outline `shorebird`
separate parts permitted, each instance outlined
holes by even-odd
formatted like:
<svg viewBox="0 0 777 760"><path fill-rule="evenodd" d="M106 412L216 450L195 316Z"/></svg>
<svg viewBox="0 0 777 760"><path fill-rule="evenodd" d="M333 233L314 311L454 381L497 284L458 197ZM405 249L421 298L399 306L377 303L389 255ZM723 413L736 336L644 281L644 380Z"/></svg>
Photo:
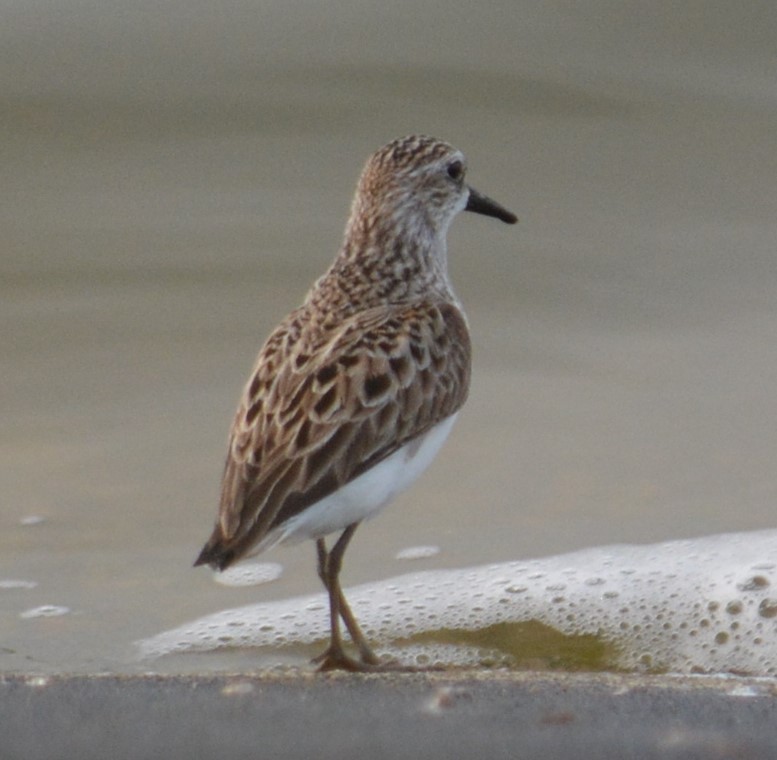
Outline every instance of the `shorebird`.
<svg viewBox="0 0 777 760"><path fill-rule="evenodd" d="M467 319L448 278L446 234L452 219L464 209L514 224L515 215L465 183L466 159L461 152L442 140L413 134L387 144L369 157L359 180L342 246L331 266L313 285L302 305L288 315L265 341L243 394L231 430L216 527L194 564L208 564L221 571L239 559L287 541L316 540L319 576L329 595L331 641L317 661L321 669L376 670L384 667L368 643L346 601L339 579L344 553L360 522L373 517L426 469L445 441L467 396L470 382L471 349ZM358 659L346 653L340 629L341 618L360 655ZM330 549L324 537L341 532Z"/></svg>

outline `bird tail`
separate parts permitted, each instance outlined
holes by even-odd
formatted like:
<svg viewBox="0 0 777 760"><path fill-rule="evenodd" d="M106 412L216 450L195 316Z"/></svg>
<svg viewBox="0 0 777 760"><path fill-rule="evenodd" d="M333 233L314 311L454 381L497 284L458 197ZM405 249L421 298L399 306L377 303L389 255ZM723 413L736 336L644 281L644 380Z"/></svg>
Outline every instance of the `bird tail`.
<svg viewBox="0 0 777 760"><path fill-rule="evenodd" d="M206 564L217 570L225 570L236 558L236 552L234 548L225 546L219 526L216 526L213 533L204 546L194 563L194 567Z"/></svg>

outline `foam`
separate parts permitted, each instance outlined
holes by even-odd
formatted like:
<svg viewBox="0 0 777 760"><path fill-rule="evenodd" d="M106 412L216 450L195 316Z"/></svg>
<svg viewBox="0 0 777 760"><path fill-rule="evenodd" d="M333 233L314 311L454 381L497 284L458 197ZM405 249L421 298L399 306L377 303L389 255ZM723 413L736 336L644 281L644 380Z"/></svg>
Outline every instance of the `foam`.
<svg viewBox="0 0 777 760"><path fill-rule="evenodd" d="M435 556L440 553L440 549L438 546L426 545L421 546L416 546L408 547L398 551L395 555L395 559L402 561L425 559Z"/></svg>
<svg viewBox="0 0 777 760"><path fill-rule="evenodd" d="M19 617L23 619L31 619L57 617L69 614L70 610L69 608L64 606L47 604L26 610L26 611L19 613Z"/></svg>
<svg viewBox="0 0 777 760"><path fill-rule="evenodd" d="M0 579L0 589L34 589L38 584L34 581L11 579Z"/></svg>
<svg viewBox="0 0 777 760"><path fill-rule="evenodd" d="M528 624L552 629L563 637L589 637L608 652L600 667L675 672L728 672L777 675L777 530L713 536L651 545L621 545L596 548L554 557L489 565L475 568L419 572L348 589L347 596L368 637L384 651L405 660L472 665L473 635L499 629L503 638L474 639L476 649L490 648L486 660L501 665L510 660L510 632L523 631ZM322 594L226 610L139 642L140 652L147 657L236 646L278 647L318 642L328 637L327 604ZM466 646L451 645L458 634ZM406 639L412 647L396 645Z"/></svg>
<svg viewBox="0 0 777 760"><path fill-rule="evenodd" d="M280 578L283 572L282 564L273 563L245 562L231 567L224 571L214 573L213 577L214 581L222 585L237 587L260 585L271 582Z"/></svg>
<svg viewBox="0 0 777 760"><path fill-rule="evenodd" d="M45 523L45 518L41 516L37 515L30 515L23 517L19 520L19 524L23 526L36 526Z"/></svg>

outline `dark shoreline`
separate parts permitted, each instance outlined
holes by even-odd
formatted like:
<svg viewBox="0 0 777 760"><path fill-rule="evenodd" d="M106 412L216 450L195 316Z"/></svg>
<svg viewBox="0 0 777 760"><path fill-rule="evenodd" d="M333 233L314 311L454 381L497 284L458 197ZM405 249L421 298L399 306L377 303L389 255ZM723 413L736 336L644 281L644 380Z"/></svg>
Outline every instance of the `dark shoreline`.
<svg viewBox="0 0 777 760"><path fill-rule="evenodd" d="M346 674L148 675L0 676L0 755L4 760L50 758L220 758L442 758L461 757L506 758L766 758L777 749L777 680L768 678L651 676L487 671L463 671L450 673L357 675Z"/></svg>

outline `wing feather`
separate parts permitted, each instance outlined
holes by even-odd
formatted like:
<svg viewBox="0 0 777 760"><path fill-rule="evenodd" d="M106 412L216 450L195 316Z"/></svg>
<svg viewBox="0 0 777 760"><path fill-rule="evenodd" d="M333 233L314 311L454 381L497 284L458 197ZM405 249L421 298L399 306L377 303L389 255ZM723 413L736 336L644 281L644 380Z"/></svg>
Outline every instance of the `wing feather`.
<svg viewBox="0 0 777 760"><path fill-rule="evenodd" d="M223 568L247 552L290 518L342 486L458 410L467 397L470 373L470 346L465 318L455 303L426 303L374 309L355 315L325 339L306 340L304 330L290 331L286 321L271 335L260 354L234 420L223 477L219 519L197 562Z"/></svg>

